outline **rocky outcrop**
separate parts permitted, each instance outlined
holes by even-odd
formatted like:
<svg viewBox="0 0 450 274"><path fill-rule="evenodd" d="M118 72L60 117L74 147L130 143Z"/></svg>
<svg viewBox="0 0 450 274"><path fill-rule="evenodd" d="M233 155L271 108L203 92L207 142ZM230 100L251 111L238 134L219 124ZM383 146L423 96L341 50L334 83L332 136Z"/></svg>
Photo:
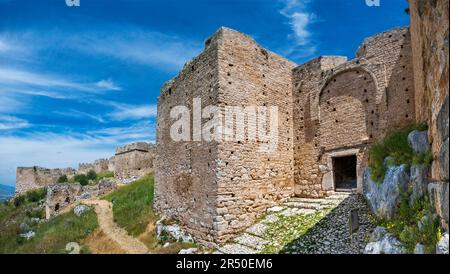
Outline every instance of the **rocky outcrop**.
<svg viewBox="0 0 450 274"><path fill-rule="evenodd" d="M392 219L396 212L401 198L401 194L407 192L410 180L409 165L402 165L400 166L395 166L389 167L382 183L375 182L371 179L370 168L366 168L363 178L364 190L364 194L372 211L379 217L387 220Z"/></svg>
<svg viewBox="0 0 450 274"><path fill-rule="evenodd" d="M449 186L448 182L433 182L428 185L428 191L431 203L435 206L436 212L441 219L441 224L447 232L449 228Z"/></svg>
<svg viewBox="0 0 450 274"><path fill-rule="evenodd" d="M364 253L367 254L406 254L406 250L402 243L397 240L392 234L388 233L387 229L383 227L377 227L373 233L371 238L371 242L366 246Z"/></svg>
<svg viewBox="0 0 450 274"><path fill-rule="evenodd" d="M450 234L446 233L442 236L441 240L438 243L436 247L436 254L449 254L449 235Z"/></svg>
<svg viewBox="0 0 450 274"><path fill-rule="evenodd" d="M430 149L430 145L428 139L428 133L427 131L423 131L413 130L408 136L408 143L415 153L419 153L419 154L428 152Z"/></svg>
<svg viewBox="0 0 450 274"><path fill-rule="evenodd" d="M411 204L418 199L426 195L427 193L429 173L430 170L428 166L422 165L412 165L411 168L411 172L410 176L411 182L411 188L412 192L410 198L410 202Z"/></svg>

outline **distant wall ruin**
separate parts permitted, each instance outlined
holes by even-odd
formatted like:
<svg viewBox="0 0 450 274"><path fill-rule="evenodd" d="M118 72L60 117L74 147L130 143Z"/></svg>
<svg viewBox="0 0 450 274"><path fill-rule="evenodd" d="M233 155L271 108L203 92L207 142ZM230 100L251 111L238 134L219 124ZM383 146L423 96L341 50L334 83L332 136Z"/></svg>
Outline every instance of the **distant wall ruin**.
<svg viewBox="0 0 450 274"><path fill-rule="evenodd" d="M120 181L131 181L149 173L153 172L153 161L155 153L155 145L140 142L142 143L135 143L124 146L117 149L116 155L108 159L101 159L97 160L93 163L80 163L78 169L69 168L61 169L53 169L38 167L18 167L16 173L16 196L31 190L49 186L55 184L61 176L66 175L69 179L78 174L86 174L91 170L97 173L112 172L115 174L115 178ZM118 164L116 167L116 158Z"/></svg>

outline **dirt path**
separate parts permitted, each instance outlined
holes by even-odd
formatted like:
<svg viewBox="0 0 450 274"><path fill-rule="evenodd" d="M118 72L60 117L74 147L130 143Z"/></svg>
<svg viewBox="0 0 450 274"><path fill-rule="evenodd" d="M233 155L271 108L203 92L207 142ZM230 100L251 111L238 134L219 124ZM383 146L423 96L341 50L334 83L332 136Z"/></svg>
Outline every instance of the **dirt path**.
<svg viewBox="0 0 450 274"><path fill-rule="evenodd" d="M113 219L112 205L110 202L103 200L83 200L82 204L90 205L95 207L95 212L96 212L100 228L103 232L108 237L119 245L121 249L125 251L125 253L130 254L147 254L151 252L148 249L142 242L135 238L131 236L123 229L117 226Z"/></svg>

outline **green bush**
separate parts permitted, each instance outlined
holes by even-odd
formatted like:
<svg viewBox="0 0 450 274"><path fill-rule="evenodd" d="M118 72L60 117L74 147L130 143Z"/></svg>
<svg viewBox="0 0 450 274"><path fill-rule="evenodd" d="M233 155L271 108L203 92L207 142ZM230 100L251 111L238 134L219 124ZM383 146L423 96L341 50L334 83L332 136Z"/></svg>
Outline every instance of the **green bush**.
<svg viewBox="0 0 450 274"><path fill-rule="evenodd" d="M79 175L74 176L74 182L78 182L79 183L83 186L87 185L89 184L89 180L86 175L82 174L77 174Z"/></svg>
<svg viewBox="0 0 450 274"><path fill-rule="evenodd" d="M69 181L67 176L65 175L63 175L59 177L57 181L57 183L65 183Z"/></svg>
<svg viewBox="0 0 450 274"><path fill-rule="evenodd" d="M24 204L26 200L24 196L22 195L20 196L19 196L15 198L14 197L13 203L16 208L19 207Z"/></svg>
<svg viewBox="0 0 450 274"><path fill-rule="evenodd" d="M94 170L90 170L86 175L87 179L90 180L95 181L97 179L97 175L95 171Z"/></svg>
<svg viewBox="0 0 450 274"><path fill-rule="evenodd" d="M440 230L438 218L435 218L435 210L427 196L417 200L411 205L410 202L410 193L402 193L398 212L391 221L382 221L381 225L387 227L391 233L399 239L405 246L409 253L413 253L415 246L419 243L425 245L425 253L434 253L437 242L440 240ZM421 227L419 230L419 222L423 222Z"/></svg>
<svg viewBox="0 0 450 274"><path fill-rule="evenodd" d="M38 202L42 200L46 197L47 193L47 189L45 188L41 188L31 191L27 192L25 195L27 201L30 202Z"/></svg>
<svg viewBox="0 0 450 274"><path fill-rule="evenodd" d="M419 130L426 130L426 125L423 124L419 125L413 125L388 134L382 139L372 145L369 154L369 166L371 169L371 179L380 183L383 181L387 168L384 162L386 157L390 156L391 160L387 165L414 164L422 164L427 165L431 163L432 157L431 153L429 152L422 154L416 154L408 144L408 137L409 133L416 129Z"/></svg>
<svg viewBox="0 0 450 274"><path fill-rule="evenodd" d="M106 171L107 172L103 172L97 173L97 178L98 180L106 178L113 178L114 176L114 172Z"/></svg>

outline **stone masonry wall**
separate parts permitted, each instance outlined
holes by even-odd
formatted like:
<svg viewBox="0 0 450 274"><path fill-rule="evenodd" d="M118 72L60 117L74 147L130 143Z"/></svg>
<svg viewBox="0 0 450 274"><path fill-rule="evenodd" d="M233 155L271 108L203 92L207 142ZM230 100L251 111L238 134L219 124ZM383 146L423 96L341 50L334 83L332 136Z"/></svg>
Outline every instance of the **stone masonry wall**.
<svg viewBox="0 0 450 274"><path fill-rule="evenodd" d="M431 181L429 188L438 213L446 224L448 230L449 202L449 132L449 11L449 0L409 0L410 8L410 15L413 50L414 77L416 92L416 116L417 122L426 122L429 127L429 140L432 145L433 160L432 164Z"/></svg>
<svg viewBox="0 0 450 274"><path fill-rule="evenodd" d="M189 116L191 122L193 118L193 98L201 98L201 106L216 105L218 101L219 80L218 75L218 44L222 34L220 30L206 42L204 51L190 62L186 64L178 76L166 83L162 88L158 103L157 143L155 165L155 201L154 206L157 211L169 218L173 218L182 222L189 233L195 236L198 241L212 242L216 236L216 232L213 223L216 214L218 161L218 147L216 142L195 141L172 141L170 134L171 124L177 120L170 117L170 110L176 106L186 106L190 112ZM193 133L189 130L191 138Z"/></svg>
<svg viewBox="0 0 450 274"><path fill-rule="evenodd" d="M408 28L396 28L366 39L358 50L356 59L347 62L345 57L320 57L296 68L293 73L294 89L293 93L294 123L295 192L297 196L312 197L324 196L327 190L334 190L332 158L353 155L357 156L358 191L362 192L362 176L368 160L368 145L390 131L414 122L414 92L412 66L411 47Z"/></svg>
<svg viewBox="0 0 450 274"><path fill-rule="evenodd" d="M251 37L230 29L223 29L219 47L219 105L222 109L226 106L248 107L257 106L278 107L278 144L274 151L266 152L261 152L260 148L263 140L259 139L255 140L248 139L248 132L241 141L225 141L218 144L217 166L219 171L217 175L218 196L217 207L217 215L214 222L218 241L223 242L227 240L234 234L252 224L268 207L273 206L293 195L293 154L292 83L291 72L295 64L259 46ZM234 129L240 124L253 123L246 117L245 119L236 119ZM258 125L258 131L263 129Z"/></svg>
<svg viewBox="0 0 450 274"><path fill-rule="evenodd" d="M71 168L61 169L50 169L39 167L18 167L16 173L16 196L32 190L48 186L56 183L59 177L65 175L69 178L73 177L76 173L76 170Z"/></svg>
<svg viewBox="0 0 450 274"><path fill-rule="evenodd" d="M97 160L93 163L80 163L78 169L78 173L81 174L86 174L90 171L92 170L96 172L96 173L109 172L114 172L114 157L109 158L111 159L101 159Z"/></svg>

